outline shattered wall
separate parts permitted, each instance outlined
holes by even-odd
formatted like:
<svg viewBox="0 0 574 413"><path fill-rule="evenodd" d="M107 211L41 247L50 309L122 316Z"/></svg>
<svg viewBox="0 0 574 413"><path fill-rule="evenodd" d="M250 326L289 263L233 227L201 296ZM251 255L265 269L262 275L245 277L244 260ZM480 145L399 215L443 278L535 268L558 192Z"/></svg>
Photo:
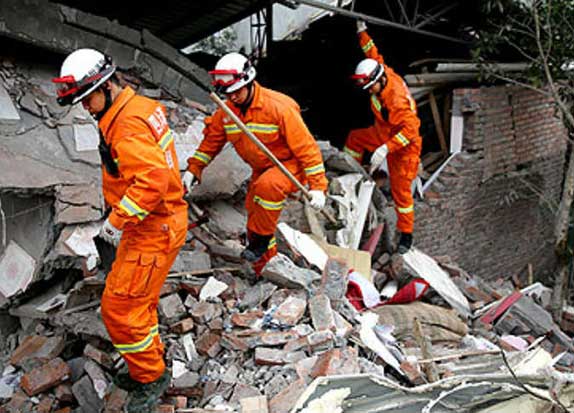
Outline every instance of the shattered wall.
<svg viewBox="0 0 574 413"><path fill-rule="evenodd" d="M551 100L527 89L501 86L454 90L455 105L460 105L464 118L463 152L455 156L436 181L425 194L425 201L417 204L415 233L417 246L434 255L449 255L468 270L485 278L506 277L525 272L527 264L532 263L536 275L540 276L551 271L554 263L553 244L554 211L559 202L564 169L567 133L556 114Z"/></svg>

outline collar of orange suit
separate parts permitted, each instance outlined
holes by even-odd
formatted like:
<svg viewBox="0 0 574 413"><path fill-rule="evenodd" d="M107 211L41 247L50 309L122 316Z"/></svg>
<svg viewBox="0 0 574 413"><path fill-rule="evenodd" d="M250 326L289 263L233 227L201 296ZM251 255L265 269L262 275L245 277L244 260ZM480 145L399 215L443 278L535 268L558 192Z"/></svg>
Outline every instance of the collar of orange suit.
<svg viewBox="0 0 574 413"><path fill-rule="evenodd" d="M111 106L99 122L99 127L106 138L107 132L117 115L131 99L131 98L135 96L135 91L131 87L127 86L123 88L123 89L113 102Z"/></svg>
<svg viewBox="0 0 574 413"><path fill-rule="evenodd" d="M248 111L256 109L261 109L263 106L263 101L261 91L261 86L258 82L254 81L253 84L253 96L252 101L248 109L246 110ZM234 112L239 113L241 109L232 104L228 104L234 111Z"/></svg>

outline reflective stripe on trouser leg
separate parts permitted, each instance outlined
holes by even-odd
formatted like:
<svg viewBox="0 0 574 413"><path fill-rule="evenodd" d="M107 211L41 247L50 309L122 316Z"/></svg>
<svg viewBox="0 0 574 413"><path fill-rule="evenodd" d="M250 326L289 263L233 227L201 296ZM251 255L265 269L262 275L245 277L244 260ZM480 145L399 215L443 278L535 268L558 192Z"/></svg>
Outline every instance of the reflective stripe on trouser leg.
<svg viewBox="0 0 574 413"><path fill-rule="evenodd" d="M418 165L418 160L405 157L398 157L391 153L387 159L388 161L391 192L395 205L395 209L397 213L397 230L406 233L412 233L414 226L414 202L411 190L411 185L413 180L416 176Z"/></svg>
<svg viewBox="0 0 574 413"><path fill-rule="evenodd" d="M257 177L254 177L250 185L246 201L246 208L248 213L247 230L261 235L271 235L275 233L278 220L288 194L298 190L285 175L276 167L271 167ZM299 180L305 182L300 171L296 176ZM291 170L290 165L286 164L286 167Z"/></svg>
<svg viewBox="0 0 574 413"><path fill-rule="evenodd" d="M101 302L102 318L113 343L126 362L131 376L134 380L144 383L148 383L154 381L163 374L165 367L163 356L164 348L157 330L157 305L161 288L174 261L179 251L179 247L167 253L163 251L156 251L152 253L129 249L126 242L119 247L116 259L106 281L106 285Z"/></svg>

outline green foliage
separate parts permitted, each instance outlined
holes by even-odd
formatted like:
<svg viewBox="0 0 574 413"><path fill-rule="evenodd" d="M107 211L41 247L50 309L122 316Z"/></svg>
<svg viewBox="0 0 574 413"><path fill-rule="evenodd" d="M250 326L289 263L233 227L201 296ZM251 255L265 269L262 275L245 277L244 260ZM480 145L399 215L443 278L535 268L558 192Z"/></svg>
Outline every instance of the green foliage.
<svg viewBox="0 0 574 413"><path fill-rule="evenodd" d="M516 78L538 88L548 83L544 69L546 64L554 81L560 82L561 93L574 93L574 0L487 0L481 3L484 21L479 31L479 41L473 53L476 60L482 63L490 61L519 61L531 63L530 69ZM535 30L537 17L539 21L539 31ZM572 102L571 96L565 100Z"/></svg>
<svg viewBox="0 0 574 413"><path fill-rule="evenodd" d="M214 55L221 56L229 52L237 51L236 41L237 43L237 36L232 26L230 26L196 43L189 48L188 52L200 51Z"/></svg>

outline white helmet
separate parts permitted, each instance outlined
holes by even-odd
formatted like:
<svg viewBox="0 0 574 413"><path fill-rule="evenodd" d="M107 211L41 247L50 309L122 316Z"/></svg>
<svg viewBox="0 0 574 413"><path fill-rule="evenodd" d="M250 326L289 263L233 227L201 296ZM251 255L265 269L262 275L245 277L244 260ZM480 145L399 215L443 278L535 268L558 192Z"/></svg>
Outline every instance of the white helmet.
<svg viewBox="0 0 574 413"><path fill-rule="evenodd" d="M208 73L213 77L212 84L214 86L222 93L231 93L247 85L255 79L256 74L256 70L251 64L247 57L239 53L233 52L227 54L220 58L215 67L216 68Z"/></svg>
<svg viewBox="0 0 574 413"><path fill-rule="evenodd" d="M351 78L355 80L358 86L360 86L364 89L369 89L384 73L384 66L375 60L376 59L366 58L360 62L357 66L355 70L355 74Z"/></svg>
<svg viewBox="0 0 574 413"><path fill-rule="evenodd" d="M116 67L112 62L110 57L106 56L97 50L85 48L74 51L64 60L60 72L60 77L52 79L52 81L61 85L58 91L58 103L63 106L77 103L96 89L112 76L116 69Z"/></svg>

